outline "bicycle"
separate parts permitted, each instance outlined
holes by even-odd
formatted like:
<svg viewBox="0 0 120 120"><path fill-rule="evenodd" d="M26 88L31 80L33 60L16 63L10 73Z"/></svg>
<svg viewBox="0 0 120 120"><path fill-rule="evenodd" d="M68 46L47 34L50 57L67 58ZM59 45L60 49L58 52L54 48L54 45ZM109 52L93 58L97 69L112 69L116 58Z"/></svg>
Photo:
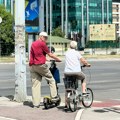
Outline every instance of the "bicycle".
<svg viewBox="0 0 120 120"><path fill-rule="evenodd" d="M83 97L82 92L78 93L78 81L76 77L76 75L68 75L70 76L66 76L64 79L64 82L67 95L66 101L67 103L67 108L70 109L71 112L75 112L77 109L78 103L79 105L81 101L82 103L82 105L87 108L88 108L92 105L93 101L93 93L92 89L88 88L86 88L86 96L84 96ZM81 66L84 67L86 66Z"/></svg>

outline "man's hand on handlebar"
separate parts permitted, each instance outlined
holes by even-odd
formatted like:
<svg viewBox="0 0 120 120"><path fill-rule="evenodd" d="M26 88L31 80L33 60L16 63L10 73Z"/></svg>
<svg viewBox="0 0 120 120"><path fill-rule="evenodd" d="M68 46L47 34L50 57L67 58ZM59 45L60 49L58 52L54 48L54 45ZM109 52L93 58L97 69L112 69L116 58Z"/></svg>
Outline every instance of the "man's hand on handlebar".
<svg viewBox="0 0 120 120"><path fill-rule="evenodd" d="M55 60L53 59L48 61L53 62L51 61L55 62L63 62L60 60Z"/></svg>
<svg viewBox="0 0 120 120"><path fill-rule="evenodd" d="M91 64L85 64L80 67L91 67Z"/></svg>
<svg viewBox="0 0 120 120"><path fill-rule="evenodd" d="M86 67L91 67L91 64L87 64Z"/></svg>
<svg viewBox="0 0 120 120"><path fill-rule="evenodd" d="M60 60L54 60L57 62L63 62Z"/></svg>
<svg viewBox="0 0 120 120"><path fill-rule="evenodd" d="M51 53L48 53L48 56L52 58L57 62L61 62L61 60L55 55Z"/></svg>

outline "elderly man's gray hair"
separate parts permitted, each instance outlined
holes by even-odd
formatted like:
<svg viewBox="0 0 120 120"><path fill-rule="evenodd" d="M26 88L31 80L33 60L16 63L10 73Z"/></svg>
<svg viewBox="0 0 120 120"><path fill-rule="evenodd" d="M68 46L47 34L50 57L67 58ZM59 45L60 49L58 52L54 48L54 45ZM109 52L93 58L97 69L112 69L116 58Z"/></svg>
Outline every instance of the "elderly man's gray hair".
<svg viewBox="0 0 120 120"><path fill-rule="evenodd" d="M75 41L71 41L70 44L70 48L72 49L76 49L77 47L77 42Z"/></svg>

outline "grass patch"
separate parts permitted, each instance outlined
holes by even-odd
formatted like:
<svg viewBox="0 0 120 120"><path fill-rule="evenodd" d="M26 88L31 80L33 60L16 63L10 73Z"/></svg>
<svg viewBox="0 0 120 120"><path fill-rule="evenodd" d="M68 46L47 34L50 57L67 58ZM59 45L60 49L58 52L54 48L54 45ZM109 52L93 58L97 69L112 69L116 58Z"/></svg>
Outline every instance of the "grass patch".
<svg viewBox="0 0 120 120"><path fill-rule="evenodd" d="M5 57L0 57L0 63L13 62L15 62L15 57L7 56Z"/></svg>
<svg viewBox="0 0 120 120"><path fill-rule="evenodd" d="M87 59L120 59L120 55L85 55L84 53L83 57ZM7 56L3 57L0 57L0 63L8 63L15 62L15 57ZM65 56L63 55L58 55L58 57L62 59L63 58L64 60ZM26 56L26 62L28 62L28 58Z"/></svg>

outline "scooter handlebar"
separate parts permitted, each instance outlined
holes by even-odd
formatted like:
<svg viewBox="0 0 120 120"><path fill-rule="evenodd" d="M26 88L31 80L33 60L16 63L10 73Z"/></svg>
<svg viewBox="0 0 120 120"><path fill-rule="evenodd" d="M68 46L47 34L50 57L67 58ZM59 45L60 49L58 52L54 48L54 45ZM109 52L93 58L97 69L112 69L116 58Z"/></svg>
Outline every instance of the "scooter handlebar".
<svg viewBox="0 0 120 120"><path fill-rule="evenodd" d="M61 62L61 60L50 60L50 62L55 62L53 63L57 62Z"/></svg>

